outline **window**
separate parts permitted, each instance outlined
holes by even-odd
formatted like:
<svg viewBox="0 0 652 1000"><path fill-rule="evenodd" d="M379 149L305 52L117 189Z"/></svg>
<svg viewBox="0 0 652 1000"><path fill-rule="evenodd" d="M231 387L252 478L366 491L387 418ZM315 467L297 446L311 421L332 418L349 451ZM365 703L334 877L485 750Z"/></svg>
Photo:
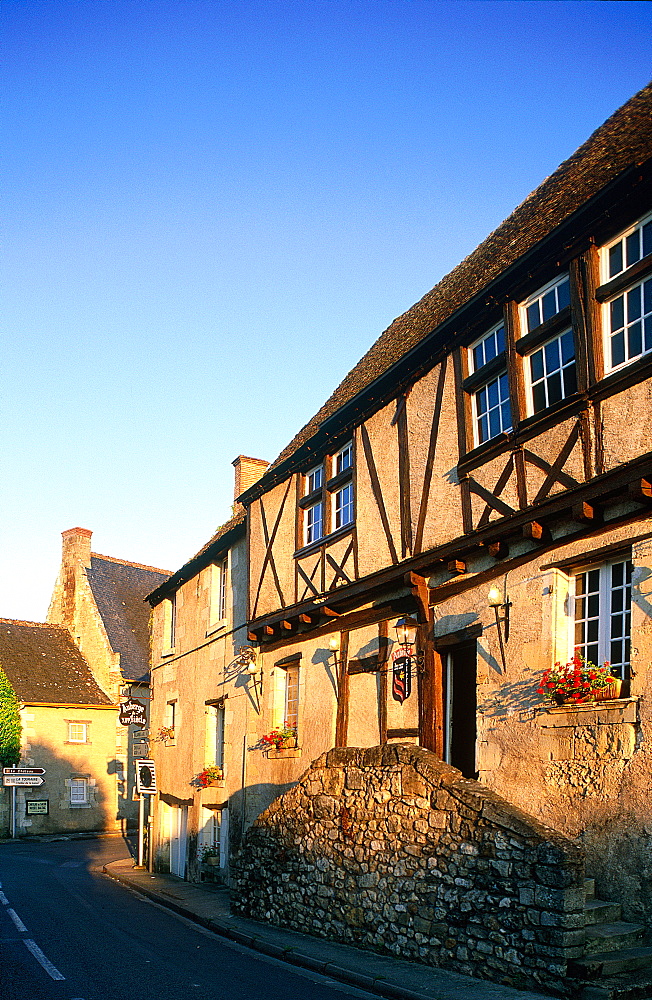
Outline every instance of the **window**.
<svg viewBox="0 0 652 1000"><path fill-rule="evenodd" d="M630 558L589 568L575 575L574 619L575 623L574 648L587 659L597 665L608 660L614 675L624 680L629 678L630 649L631 587L632 564Z"/></svg>
<svg viewBox="0 0 652 1000"><path fill-rule="evenodd" d="M209 619L209 626L215 625L222 621L226 618L226 601L228 570L228 558L224 559L210 567Z"/></svg>
<svg viewBox="0 0 652 1000"><path fill-rule="evenodd" d="M609 341L607 355L610 367L614 368L634 360L652 351L652 277L635 285L606 304L608 311L607 328Z"/></svg>
<svg viewBox="0 0 652 1000"><path fill-rule="evenodd" d="M335 492L333 497L334 509L334 526L335 530L345 526L353 522L353 484L349 483L341 489Z"/></svg>
<svg viewBox="0 0 652 1000"><path fill-rule="evenodd" d="M536 413L571 395L577 391L577 385L574 340L572 330L569 329L549 341L529 356L529 366L531 401L532 412Z"/></svg>
<svg viewBox="0 0 652 1000"><path fill-rule="evenodd" d="M301 522L302 545L307 546L320 541L328 535L353 523L354 519L354 490L352 481L354 457L353 442L349 441L331 456L327 456L322 463L314 467L304 474L304 492L299 502Z"/></svg>
<svg viewBox="0 0 652 1000"><path fill-rule="evenodd" d="M87 733L88 727L87 723L68 722L68 742L77 743L87 743Z"/></svg>
<svg viewBox="0 0 652 1000"><path fill-rule="evenodd" d="M647 255L652 254L652 219L647 218L640 222L629 231L619 237L616 241L606 248L603 258L604 263L605 281L615 277Z"/></svg>
<svg viewBox="0 0 652 1000"><path fill-rule="evenodd" d="M285 726L296 731L298 730L299 687L299 662L283 666L275 666L273 678L274 688L272 723L274 728Z"/></svg>
<svg viewBox="0 0 652 1000"><path fill-rule="evenodd" d="M505 332L504 325L501 324L469 348L472 365L470 366L474 372L478 370L494 358L505 351Z"/></svg>
<svg viewBox="0 0 652 1000"><path fill-rule="evenodd" d="M323 502L321 501L307 508L305 512L305 534L304 543L308 545L322 538L324 533L323 514Z"/></svg>
<svg viewBox="0 0 652 1000"><path fill-rule="evenodd" d="M163 644L162 642L163 653L169 653L174 651L176 632L176 593L170 598L166 599L163 603Z"/></svg>
<svg viewBox="0 0 652 1000"><path fill-rule="evenodd" d="M224 745L225 723L225 708L223 703L207 706L207 725L206 758L207 765L215 764L219 767L224 768Z"/></svg>
<svg viewBox="0 0 652 1000"><path fill-rule="evenodd" d="M89 778L81 777L70 778L70 805L75 806L84 805L88 804L89 798L88 792L89 786Z"/></svg>
<svg viewBox="0 0 652 1000"><path fill-rule="evenodd" d="M569 277L565 275L539 290L524 303L523 307L528 332L530 332L559 313L570 304L570 290Z"/></svg>
<svg viewBox="0 0 652 1000"><path fill-rule="evenodd" d="M299 665L289 667L284 670L285 677L284 694L284 722L287 727L296 731L298 727L299 676Z"/></svg>
<svg viewBox="0 0 652 1000"><path fill-rule="evenodd" d="M176 700L167 701L165 719L165 729L167 729L169 733L168 740L174 740L176 736L176 729L178 722L176 708L177 704Z"/></svg>
<svg viewBox="0 0 652 1000"><path fill-rule="evenodd" d="M228 858L228 808L218 809L203 808L203 825L201 833L201 855L204 863L214 864L208 859L215 859L221 869L226 867Z"/></svg>
<svg viewBox="0 0 652 1000"><path fill-rule="evenodd" d="M495 361L487 371L487 380L472 393L474 433L475 444L479 445L496 436L512 429L512 422L508 380L506 370L500 370L505 364L505 327L501 323L469 348L470 370L475 374L491 362ZM473 378L474 388L478 383L478 379Z"/></svg>

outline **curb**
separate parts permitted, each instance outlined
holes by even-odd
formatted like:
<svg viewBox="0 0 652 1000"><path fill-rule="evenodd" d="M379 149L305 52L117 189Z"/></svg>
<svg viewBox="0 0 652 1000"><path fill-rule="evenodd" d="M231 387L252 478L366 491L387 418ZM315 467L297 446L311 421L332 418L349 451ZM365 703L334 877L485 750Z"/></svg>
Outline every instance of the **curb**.
<svg viewBox="0 0 652 1000"><path fill-rule="evenodd" d="M157 891L135 883L110 871L110 866L104 865L101 870L110 878L131 888L145 897L227 939L265 955L331 978L390 1000L433 1000L432 996L406 989L388 982L379 977L375 978L334 964L316 959L290 947L286 948L240 930L235 926L202 917L186 907L164 897Z"/></svg>

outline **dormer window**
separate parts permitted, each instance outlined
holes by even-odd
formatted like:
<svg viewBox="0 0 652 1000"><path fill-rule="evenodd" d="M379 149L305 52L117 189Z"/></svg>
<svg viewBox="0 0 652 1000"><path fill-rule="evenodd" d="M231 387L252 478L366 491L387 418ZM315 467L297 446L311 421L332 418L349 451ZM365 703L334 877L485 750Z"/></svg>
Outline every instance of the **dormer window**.
<svg viewBox="0 0 652 1000"><path fill-rule="evenodd" d="M568 275L564 275L540 289L523 304L523 310L525 314L527 332L531 332L542 324L551 320L565 309L570 306L570 285Z"/></svg>
<svg viewBox="0 0 652 1000"><path fill-rule="evenodd" d="M474 433L476 446L512 429L512 421L505 353L505 328L502 322L469 347L469 360L473 378L467 380L471 383L466 390L472 393Z"/></svg>
<svg viewBox="0 0 652 1000"><path fill-rule="evenodd" d="M346 528L354 522L354 487L352 482L354 459L353 441L348 441L340 449L306 472L303 477L303 494L299 501L301 528L300 527L301 547L312 545L334 533Z"/></svg>

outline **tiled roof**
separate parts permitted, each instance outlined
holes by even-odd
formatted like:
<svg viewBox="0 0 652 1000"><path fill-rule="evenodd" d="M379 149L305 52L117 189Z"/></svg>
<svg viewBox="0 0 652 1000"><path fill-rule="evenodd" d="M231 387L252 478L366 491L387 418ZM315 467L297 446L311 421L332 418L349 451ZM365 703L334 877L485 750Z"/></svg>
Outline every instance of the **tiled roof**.
<svg viewBox="0 0 652 1000"><path fill-rule="evenodd" d="M306 424L272 464L260 481L242 496L248 500L264 491L274 480L274 470L289 458L316 433L322 423L382 375L429 334L487 286L609 183L631 166L641 164L652 156L652 84L648 84L617 111L568 159L550 176L475 250L418 302L393 322L346 377L314 417Z"/></svg>
<svg viewBox="0 0 652 1000"><path fill-rule="evenodd" d="M86 662L73 641L67 628L63 626L0 619L0 665L9 679L19 699L24 702L37 703L107 705L112 701L98 686Z"/></svg>
<svg viewBox="0 0 652 1000"><path fill-rule="evenodd" d="M148 593L167 579L169 574L165 571L93 553L91 557L91 566L86 571L91 590L108 636L112 649L119 654L122 675L125 680L139 680L147 677L149 666L149 621L150 609L145 600Z"/></svg>
<svg viewBox="0 0 652 1000"><path fill-rule="evenodd" d="M241 506L228 521L221 525L205 545L178 570L160 583L147 597L152 606L158 604L168 593L172 593L183 583L190 579L213 560L232 545L238 536L242 535L246 518L246 511Z"/></svg>

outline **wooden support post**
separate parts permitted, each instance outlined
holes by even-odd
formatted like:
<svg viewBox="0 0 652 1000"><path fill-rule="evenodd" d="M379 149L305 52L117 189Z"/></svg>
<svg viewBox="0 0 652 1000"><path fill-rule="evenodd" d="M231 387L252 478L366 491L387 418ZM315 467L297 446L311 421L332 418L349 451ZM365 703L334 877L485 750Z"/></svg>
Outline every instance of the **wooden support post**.
<svg viewBox="0 0 652 1000"><path fill-rule="evenodd" d="M506 558L509 554L509 546L505 541L499 540L487 544L487 550L494 559L499 560Z"/></svg>
<svg viewBox="0 0 652 1000"><path fill-rule="evenodd" d="M542 544L550 540L550 534L548 528L539 522L535 521L531 521L523 525L522 533L524 538Z"/></svg>
<svg viewBox="0 0 652 1000"><path fill-rule="evenodd" d="M337 693L337 706L335 740L335 747L346 747L347 741L349 706L349 680L347 667L348 663L348 648L349 636L347 631L342 634L339 655Z"/></svg>
<svg viewBox="0 0 652 1000"><path fill-rule="evenodd" d="M283 620L280 622L280 626L282 630L288 631L292 630L293 626L291 622L287 620Z"/></svg>
<svg viewBox="0 0 652 1000"><path fill-rule="evenodd" d="M630 498L638 502L645 503L652 503L652 480L648 478L642 478L634 482L629 485L628 493Z"/></svg>
<svg viewBox="0 0 652 1000"><path fill-rule="evenodd" d="M313 621L313 616L306 614L301 614L298 616L300 624L306 624L310 625Z"/></svg>
<svg viewBox="0 0 652 1000"><path fill-rule="evenodd" d="M601 521L601 511L596 507L586 502L579 502L573 506L571 511L573 519L582 523L592 523Z"/></svg>
<svg viewBox="0 0 652 1000"><path fill-rule="evenodd" d="M454 559L447 562L447 567L448 571L458 575L466 573L466 563L464 560Z"/></svg>

